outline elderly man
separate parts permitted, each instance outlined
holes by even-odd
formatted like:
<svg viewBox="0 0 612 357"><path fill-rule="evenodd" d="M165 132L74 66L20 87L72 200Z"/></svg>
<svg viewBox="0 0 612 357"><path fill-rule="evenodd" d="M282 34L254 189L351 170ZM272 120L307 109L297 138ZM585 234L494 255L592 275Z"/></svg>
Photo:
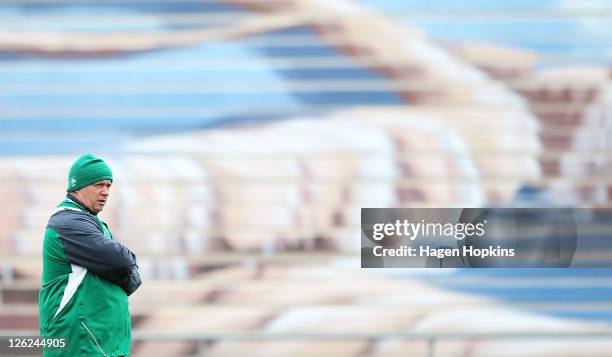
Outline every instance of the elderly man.
<svg viewBox="0 0 612 357"><path fill-rule="evenodd" d="M59 205L47 224L43 245L43 263L42 286L39 297L41 336L66 338L66 347L62 349L44 349L44 356L124 356L129 354L131 341L131 326L127 297L135 291L141 283L137 268L135 255L125 246L114 240L108 226L96 216L106 205L113 178L111 170L103 160L87 153L75 161L70 170L68 180L67 197Z"/></svg>

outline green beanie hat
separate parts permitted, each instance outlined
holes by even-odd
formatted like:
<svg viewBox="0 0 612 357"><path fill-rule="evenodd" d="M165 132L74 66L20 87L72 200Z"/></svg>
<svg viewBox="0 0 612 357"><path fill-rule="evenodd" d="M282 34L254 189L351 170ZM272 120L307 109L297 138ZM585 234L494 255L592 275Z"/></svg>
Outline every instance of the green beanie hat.
<svg viewBox="0 0 612 357"><path fill-rule="evenodd" d="M74 162L70 170L68 178L68 185L67 192L72 192L87 186L103 180L113 180L112 172L108 165L101 159L89 154L85 154Z"/></svg>

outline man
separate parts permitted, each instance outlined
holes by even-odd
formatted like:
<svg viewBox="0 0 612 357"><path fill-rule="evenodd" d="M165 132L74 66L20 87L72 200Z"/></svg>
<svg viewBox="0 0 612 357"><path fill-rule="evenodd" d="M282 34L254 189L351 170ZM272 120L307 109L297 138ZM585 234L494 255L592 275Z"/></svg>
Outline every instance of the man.
<svg viewBox="0 0 612 357"><path fill-rule="evenodd" d="M124 356L129 354L131 341L131 326L127 297L137 289L141 283L137 268L135 255L125 246L114 240L107 225L96 216L106 205L113 178L111 170L103 160L88 153L76 160L70 169L66 199L60 203L48 222L43 243L43 262L42 289L39 294L40 324L41 336L66 338L66 349L44 349L44 356Z"/></svg>

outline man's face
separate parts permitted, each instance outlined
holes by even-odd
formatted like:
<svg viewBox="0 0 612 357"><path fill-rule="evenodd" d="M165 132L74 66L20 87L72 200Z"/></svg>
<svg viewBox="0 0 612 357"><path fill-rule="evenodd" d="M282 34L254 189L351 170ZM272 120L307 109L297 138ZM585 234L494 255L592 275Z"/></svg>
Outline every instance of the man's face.
<svg viewBox="0 0 612 357"><path fill-rule="evenodd" d="M103 210L108 198L112 181L108 180L103 180L91 185L82 188L74 192L75 197L96 214Z"/></svg>

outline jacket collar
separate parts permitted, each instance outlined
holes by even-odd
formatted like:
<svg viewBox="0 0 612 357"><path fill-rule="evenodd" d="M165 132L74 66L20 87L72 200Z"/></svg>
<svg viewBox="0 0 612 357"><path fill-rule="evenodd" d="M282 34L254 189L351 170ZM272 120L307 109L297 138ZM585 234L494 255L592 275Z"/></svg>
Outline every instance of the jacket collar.
<svg viewBox="0 0 612 357"><path fill-rule="evenodd" d="M97 214L92 211L85 205L70 193L68 193L66 197L67 200L75 204L80 208L85 211L95 216L97 216Z"/></svg>

